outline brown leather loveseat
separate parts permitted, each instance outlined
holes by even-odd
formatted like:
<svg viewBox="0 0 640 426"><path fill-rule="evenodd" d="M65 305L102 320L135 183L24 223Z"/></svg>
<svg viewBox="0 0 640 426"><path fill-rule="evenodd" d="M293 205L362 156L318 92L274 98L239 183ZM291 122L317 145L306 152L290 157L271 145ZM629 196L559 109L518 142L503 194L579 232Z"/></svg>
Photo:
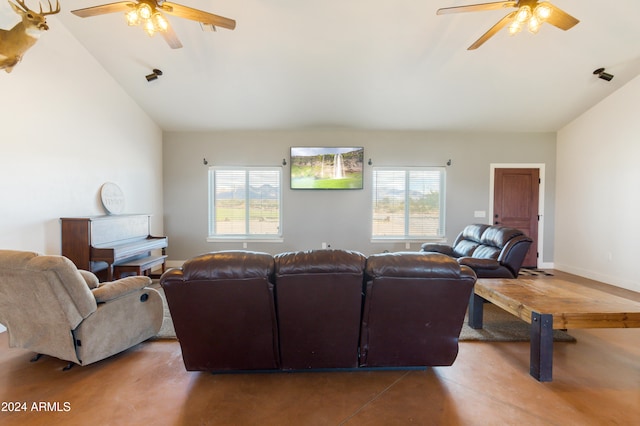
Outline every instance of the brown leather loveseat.
<svg viewBox="0 0 640 426"><path fill-rule="evenodd" d="M390 367L420 367L452 364L457 356L459 334L476 277L471 269L442 254L410 253L392 253L369 256L346 250L312 250L272 255L246 251L226 251L203 254L187 261L183 267L166 271L161 279L187 370L219 371L270 370L350 369Z"/></svg>
<svg viewBox="0 0 640 426"><path fill-rule="evenodd" d="M462 265L467 265L473 269L478 278L517 278L520 269L531 244L533 240L517 229L495 225L479 224L473 224L465 227L456 238L451 246L439 243L424 243L420 251L425 252L441 253L454 258Z"/></svg>

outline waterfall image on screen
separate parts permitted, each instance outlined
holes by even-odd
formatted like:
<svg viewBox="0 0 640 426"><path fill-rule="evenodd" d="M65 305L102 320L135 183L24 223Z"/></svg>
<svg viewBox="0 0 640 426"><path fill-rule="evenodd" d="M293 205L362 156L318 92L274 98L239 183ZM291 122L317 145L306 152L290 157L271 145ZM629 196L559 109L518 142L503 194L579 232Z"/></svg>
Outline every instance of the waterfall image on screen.
<svg viewBox="0 0 640 426"><path fill-rule="evenodd" d="M363 189L363 157L364 151L362 147L291 147L291 189Z"/></svg>
<svg viewBox="0 0 640 426"><path fill-rule="evenodd" d="M343 162L342 158L342 154L338 153L334 155L334 166L333 179L340 179L344 178Z"/></svg>

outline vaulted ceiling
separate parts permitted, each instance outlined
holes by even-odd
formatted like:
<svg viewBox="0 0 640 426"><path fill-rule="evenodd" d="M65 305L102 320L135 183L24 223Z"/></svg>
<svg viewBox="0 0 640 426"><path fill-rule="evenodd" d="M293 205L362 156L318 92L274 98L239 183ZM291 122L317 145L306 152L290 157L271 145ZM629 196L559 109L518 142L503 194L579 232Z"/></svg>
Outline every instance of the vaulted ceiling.
<svg viewBox="0 0 640 426"><path fill-rule="evenodd" d="M436 16L437 8L482 2L459 0L176 0L181 4L237 20L236 29L205 33L197 22L168 16L184 48L172 50L160 36L148 37L140 27L127 27L122 12L82 19L69 11L109 2L98 0L60 0L63 12L48 19L64 25L162 129L170 131L200 131L226 129L281 129L326 126L373 129L492 131L556 131L640 73L640 8L637 0L555 0L551 2L581 21L566 33L546 23L536 36L525 31L510 37L504 29L476 51L466 48L509 11L499 10ZM593 75L593 71L603 66L614 78L608 82ZM150 83L144 78L157 67L164 75Z"/></svg>

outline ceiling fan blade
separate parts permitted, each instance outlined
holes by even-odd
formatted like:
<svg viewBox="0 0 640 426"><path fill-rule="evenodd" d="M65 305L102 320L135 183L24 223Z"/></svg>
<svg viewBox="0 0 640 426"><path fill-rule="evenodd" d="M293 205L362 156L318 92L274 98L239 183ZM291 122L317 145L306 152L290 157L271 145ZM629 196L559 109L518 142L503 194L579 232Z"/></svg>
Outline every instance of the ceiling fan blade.
<svg viewBox="0 0 640 426"><path fill-rule="evenodd" d="M517 5L517 1L503 1L501 2L496 2L477 4L463 6L442 8L438 9L436 13L438 15L453 13L468 12L482 11L489 10L497 10L511 7L515 7Z"/></svg>
<svg viewBox="0 0 640 426"><path fill-rule="evenodd" d="M545 21L565 31L571 28L580 22L579 20L560 9L548 2L543 2L550 7L552 11L550 15Z"/></svg>
<svg viewBox="0 0 640 426"><path fill-rule="evenodd" d="M91 7L75 10L70 12L82 18L118 12L125 12L129 10L135 6L135 3L130 1L126 1L124 2L120 2L107 4Z"/></svg>
<svg viewBox="0 0 640 426"><path fill-rule="evenodd" d="M203 23L225 28L232 30L235 28L236 24L235 20L188 7L174 3L165 1L161 7L162 11L172 15Z"/></svg>
<svg viewBox="0 0 640 426"><path fill-rule="evenodd" d="M486 42L486 41L493 36L510 22L516 15L517 11L513 11L504 17L497 23L492 27L482 36L471 45L467 50L472 50L476 49Z"/></svg>
<svg viewBox="0 0 640 426"><path fill-rule="evenodd" d="M171 25L168 25L166 31L164 31L160 32L160 33L172 49L178 49L183 47L183 46L176 34Z"/></svg>

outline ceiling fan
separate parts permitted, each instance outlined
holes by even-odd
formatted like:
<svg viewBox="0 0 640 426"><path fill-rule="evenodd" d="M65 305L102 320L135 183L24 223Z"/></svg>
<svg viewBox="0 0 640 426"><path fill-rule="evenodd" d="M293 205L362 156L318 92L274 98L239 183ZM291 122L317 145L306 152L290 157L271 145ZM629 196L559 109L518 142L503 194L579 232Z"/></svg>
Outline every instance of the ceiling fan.
<svg viewBox="0 0 640 426"><path fill-rule="evenodd" d="M118 12L124 12L128 25L142 25L145 31L151 36L158 32L163 36L171 48L177 49L183 46L163 13L199 22L209 28L221 27L233 30L237 24L234 20L189 7L163 0L133 0L131 1L124 1L90 7L71 11L75 15L83 18Z"/></svg>
<svg viewBox="0 0 640 426"><path fill-rule="evenodd" d="M527 25L530 32L537 33L541 25L546 22L559 28L566 31L579 23L579 20L560 9L547 1L529 0L521 0L517 1L506 1L486 3L454 7L441 8L436 11L438 15L463 12L469 12L515 8L515 10L506 15L470 46L467 50L473 50L479 47L504 27L509 25L509 31L512 35L521 31L523 26Z"/></svg>

